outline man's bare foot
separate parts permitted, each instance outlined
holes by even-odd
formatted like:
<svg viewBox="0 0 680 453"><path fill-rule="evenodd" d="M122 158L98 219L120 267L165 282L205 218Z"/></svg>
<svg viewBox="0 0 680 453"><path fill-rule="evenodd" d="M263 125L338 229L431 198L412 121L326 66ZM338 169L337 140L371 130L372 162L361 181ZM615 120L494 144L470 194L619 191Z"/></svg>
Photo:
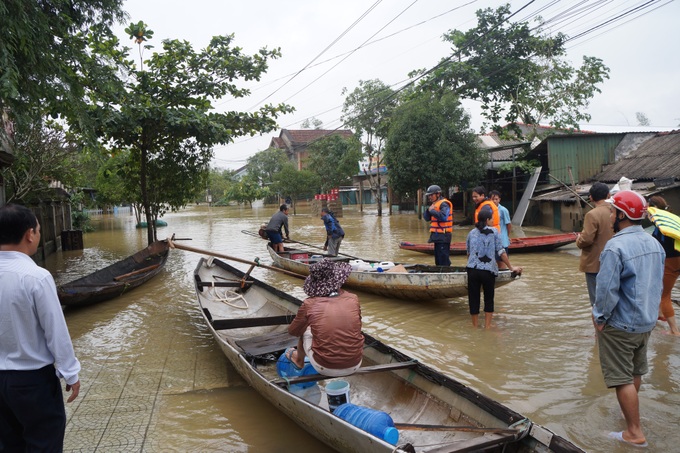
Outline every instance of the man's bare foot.
<svg viewBox="0 0 680 453"><path fill-rule="evenodd" d="M304 359L301 364L298 356L299 356L297 352L297 348L289 348L286 353L286 356L290 361L293 365L299 369L302 369L304 366Z"/></svg>

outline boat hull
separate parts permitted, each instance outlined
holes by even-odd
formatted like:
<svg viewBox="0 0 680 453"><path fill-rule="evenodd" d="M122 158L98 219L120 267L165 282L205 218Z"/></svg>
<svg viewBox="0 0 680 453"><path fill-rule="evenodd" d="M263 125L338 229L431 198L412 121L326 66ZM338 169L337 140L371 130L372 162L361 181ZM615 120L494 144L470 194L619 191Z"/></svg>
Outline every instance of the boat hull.
<svg viewBox="0 0 680 453"><path fill-rule="evenodd" d="M524 253L531 253L551 251L555 249L575 242L577 237L577 233L565 233L553 235L537 236L519 238L511 238L511 242L508 248L509 254ZM399 246L401 249L434 255L434 245L430 243L419 243L401 242ZM467 255L466 242L453 242L450 246L450 255Z"/></svg>
<svg viewBox="0 0 680 453"><path fill-rule="evenodd" d="M293 319L301 301L251 277L244 283L244 273L219 260L201 258L194 272L195 287L199 309L208 328L227 358L248 383L265 398L304 429L337 451L352 453L374 453L405 452L404 447L411 443L418 452L437 451L459 452L466 451L514 452L527 453L534 451L573 453L584 453L581 449L537 424L532 423L520 414L394 349L365 333L365 343L362 367L357 373L341 378L350 384L351 403L388 413L396 423L408 422L412 427L399 427L401 437L395 446L360 429L332 414L322 388L328 378L323 376L312 376L312 387L297 391L276 375L276 358L298 339L287 335L287 323ZM263 325L262 320L282 317L287 321ZM227 288L215 287L216 284L233 287Z"/></svg>
<svg viewBox="0 0 680 453"><path fill-rule="evenodd" d="M69 306L85 306L109 300L118 297L127 292L142 285L162 271L168 256L169 248L167 241L158 241L153 243L146 248L122 260L86 276L57 287L58 296L62 305Z"/></svg>
<svg viewBox="0 0 680 453"><path fill-rule="evenodd" d="M383 272L373 271L352 271L344 285L346 287L391 298L410 300L450 299L467 295L467 273L463 267L450 267L419 265L406 265L404 272L393 272L389 270ZM291 253L301 251L288 249L282 254L276 252L268 244L268 250L275 265L283 269L305 276L309 274L309 266L316 258L304 258L305 254ZM501 271L496 279L496 288L512 282L515 278L510 271ZM333 260L350 262L349 258L332 257ZM302 260L290 258L296 255L303 255Z"/></svg>

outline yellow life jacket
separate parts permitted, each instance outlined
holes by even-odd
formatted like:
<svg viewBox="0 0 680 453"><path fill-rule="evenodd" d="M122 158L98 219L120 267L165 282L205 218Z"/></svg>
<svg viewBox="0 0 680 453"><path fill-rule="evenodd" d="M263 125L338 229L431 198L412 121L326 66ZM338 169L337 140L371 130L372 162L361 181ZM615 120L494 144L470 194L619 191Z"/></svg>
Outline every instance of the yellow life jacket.
<svg viewBox="0 0 680 453"><path fill-rule="evenodd" d="M660 231L663 235L675 239L674 246L675 250L680 251L680 217L670 212L653 207L651 206L647 208L650 219Z"/></svg>

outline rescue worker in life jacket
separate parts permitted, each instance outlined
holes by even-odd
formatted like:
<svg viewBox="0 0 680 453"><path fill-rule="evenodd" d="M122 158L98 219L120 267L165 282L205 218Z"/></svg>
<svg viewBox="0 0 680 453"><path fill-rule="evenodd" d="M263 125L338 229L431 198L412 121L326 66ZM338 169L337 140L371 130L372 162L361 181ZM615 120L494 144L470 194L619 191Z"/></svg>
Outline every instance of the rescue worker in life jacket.
<svg viewBox="0 0 680 453"><path fill-rule="evenodd" d="M452 203L441 195L441 188L435 184L428 187L426 194L427 199L430 204L423 214L423 218L430 223L430 237L428 242L434 244L434 248L435 264L439 266L450 266L450 248L453 225L453 207Z"/></svg>

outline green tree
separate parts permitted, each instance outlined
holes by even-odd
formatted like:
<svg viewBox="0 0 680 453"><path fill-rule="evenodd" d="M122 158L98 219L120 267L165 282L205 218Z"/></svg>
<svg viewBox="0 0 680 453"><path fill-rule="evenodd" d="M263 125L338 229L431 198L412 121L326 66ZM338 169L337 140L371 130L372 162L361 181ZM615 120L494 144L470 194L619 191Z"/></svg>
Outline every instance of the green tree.
<svg viewBox="0 0 680 453"><path fill-rule="evenodd" d="M501 119L510 124L520 122L530 125L538 125L547 119L553 127L572 127L578 129L579 123L591 120L587 108L592 97L601 91L597 86L609 77L609 70L599 58L585 56L579 69L573 67L565 60L567 36L560 33L550 36L543 36L541 27L531 28L527 22L517 23L510 22L510 5L505 5L494 10L490 8L477 11L478 26L466 32L453 30L444 36L444 40L453 46L453 54L441 62L437 69L423 83L446 90L452 90L462 98L473 99L481 102L483 116L497 129ZM520 128L514 127L515 132L521 136Z"/></svg>
<svg viewBox="0 0 680 453"><path fill-rule="evenodd" d="M1 179L6 182L6 199L8 203L17 200L26 201L52 197L53 191L49 184L54 181L63 181L74 180L77 169L73 164L81 149L72 136L63 130L61 126L53 122L19 123L14 136L13 147L15 160L10 167L3 168L0 172Z"/></svg>
<svg viewBox="0 0 680 453"><path fill-rule="evenodd" d="M283 149L273 148L269 148L259 152L248 158L247 163L248 174L256 180L260 186L264 187L272 183L274 179L274 175L280 171L288 161L286 153Z"/></svg>
<svg viewBox="0 0 680 453"><path fill-rule="evenodd" d="M296 205L295 200L306 196L310 196L314 194L321 183L320 177L315 173L309 170L305 169L298 171L292 163L287 163L280 172L275 175L274 182L271 187L271 191L285 197L290 195L292 202L293 214L296 214Z"/></svg>
<svg viewBox="0 0 680 453"><path fill-rule="evenodd" d="M388 143L385 153L390 175L390 184L396 192L405 195L413 195L430 184L437 184L445 190L449 187L475 183L484 175L485 155L476 145L476 137L470 126L469 116L464 112L457 97L450 92L440 97L434 93L420 92L395 110L388 136Z"/></svg>
<svg viewBox="0 0 680 453"><path fill-rule="evenodd" d="M312 118L307 118L302 122L301 127L304 129L313 129L318 130L322 128L323 122L315 117L310 117Z"/></svg>
<svg viewBox="0 0 680 453"><path fill-rule="evenodd" d="M343 113L342 120L362 140L364 153L369 163L366 172L373 193L378 205L378 216L382 216L381 177L380 172L376 171L375 177L372 176L372 169L378 170L383 165L383 150L389 129L391 116L398 103L398 99L395 91L378 79L364 81L360 81L358 86L349 94L347 88L343 89L343 95L347 94L343 106Z"/></svg>
<svg viewBox="0 0 680 453"><path fill-rule="evenodd" d="M235 201L240 204L248 203L252 207L253 201L267 197L270 193L269 188L260 186L257 180L247 175L247 176L238 181L236 181L230 185L226 195L228 200Z"/></svg>
<svg viewBox="0 0 680 453"><path fill-rule="evenodd" d="M188 42L177 40L164 40L161 52L151 54L148 60L143 60L145 67L137 70L133 61L121 58L121 54L115 45L106 47L110 58L126 66L128 75L123 92L114 97L112 92L93 93L92 115L101 124L101 134L117 148L129 150L131 159L139 163L138 180L142 205L149 228L148 242L156 240L154 216L163 214L166 210L179 208L196 197L198 192L204 190L213 146L232 142L236 137L270 131L276 127L276 117L293 109L285 104L263 106L256 112L229 111L224 113L216 113L212 103L227 95L237 99L249 95L249 90L239 87L237 80L258 80L267 69L269 60L280 56L280 51L263 49L251 56L245 55L241 48L233 46L233 35L213 37L207 47L196 53ZM140 47L140 54L149 46L141 46L152 33L143 23L130 24L126 32Z"/></svg>
<svg viewBox="0 0 680 453"><path fill-rule="evenodd" d="M36 123L46 115L64 118L70 126L77 125L80 129L92 131L87 114L89 109L86 94L94 89L101 90L109 84L111 73L96 54L91 53L87 46L90 41L107 42L112 36L110 26L126 18L122 8L123 0L64 1L4 0L0 3L0 29L2 33L0 44L0 124L8 120L18 125ZM5 127L0 127L0 144L5 133Z"/></svg>
<svg viewBox="0 0 680 453"><path fill-rule="evenodd" d="M348 139L336 134L327 136L311 144L308 149L309 155L307 162L308 168L319 176L321 180L321 187L322 191L327 191L332 188L342 185L351 185L352 181L352 176L357 174L358 164L362 157L361 144L355 136Z"/></svg>
<svg viewBox="0 0 680 453"><path fill-rule="evenodd" d="M212 197L212 203L219 205L226 205L228 202L227 194L234 183L235 185L234 177L235 171L213 168L211 168L208 177L208 192Z"/></svg>

